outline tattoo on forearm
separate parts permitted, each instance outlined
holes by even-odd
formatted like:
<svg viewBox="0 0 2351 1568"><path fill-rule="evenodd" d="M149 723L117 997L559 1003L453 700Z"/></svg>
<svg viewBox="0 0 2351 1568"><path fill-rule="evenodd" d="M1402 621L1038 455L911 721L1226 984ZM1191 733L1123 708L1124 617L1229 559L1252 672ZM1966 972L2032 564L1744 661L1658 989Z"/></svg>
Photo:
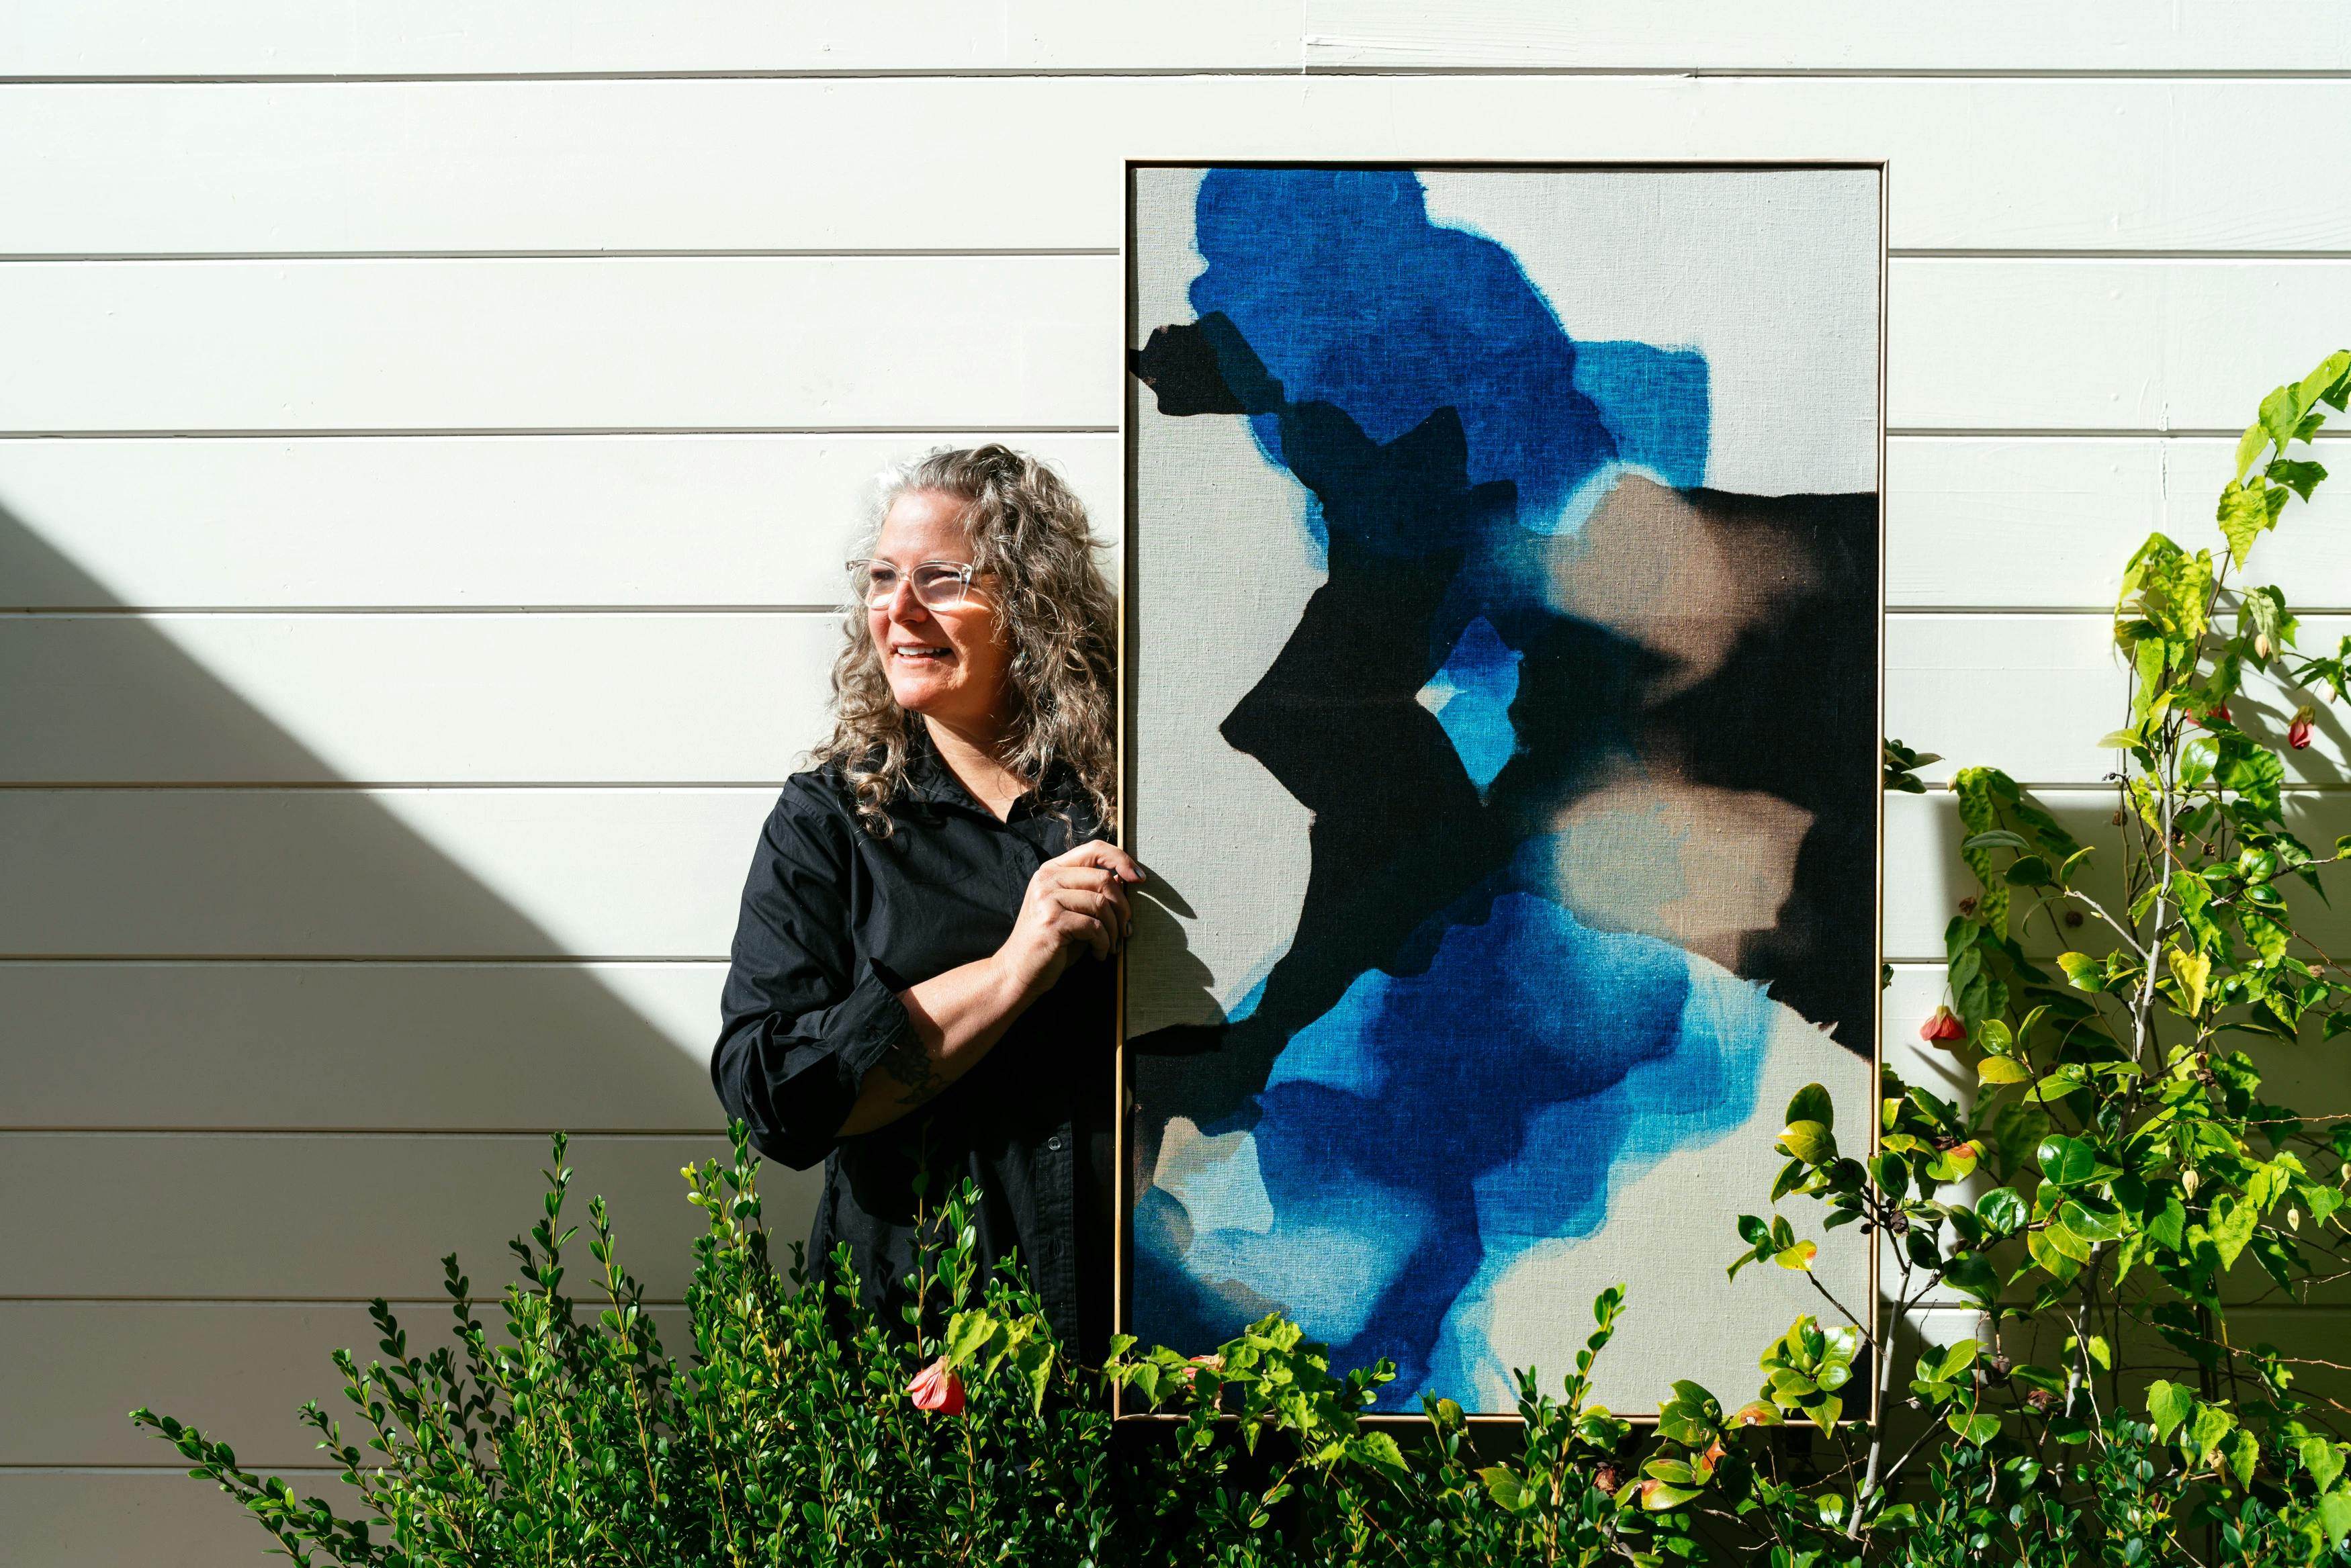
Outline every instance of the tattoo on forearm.
<svg viewBox="0 0 2351 1568"><path fill-rule="evenodd" d="M899 1105L916 1106L931 1099L946 1086L946 1080L936 1071L936 1065L920 1039L910 1033L895 1044L881 1060L882 1069L905 1091L898 1099Z"/></svg>

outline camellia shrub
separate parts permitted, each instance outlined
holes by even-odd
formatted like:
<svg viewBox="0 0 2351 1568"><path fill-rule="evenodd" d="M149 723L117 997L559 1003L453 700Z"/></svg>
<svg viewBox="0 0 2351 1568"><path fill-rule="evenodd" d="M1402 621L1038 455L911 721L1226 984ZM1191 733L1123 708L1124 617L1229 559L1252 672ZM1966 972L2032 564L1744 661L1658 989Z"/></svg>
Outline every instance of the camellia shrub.
<svg viewBox="0 0 2351 1568"><path fill-rule="evenodd" d="M664 1347L598 1199L589 1204L593 1300L569 1296L563 1139L494 1344L454 1257L444 1261L455 1335L423 1355L380 1300L378 1358L337 1355L350 1410L303 1409L357 1501L358 1518L240 1468L230 1448L172 1418L132 1413L245 1506L295 1562L384 1565L1179 1564L1766 1563L1772 1568L2351 1563L2346 1406L2304 1386L2346 1366L2246 1339L2231 1314L2346 1279L2344 1205L2351 1116L2291 1111L2263 1093L2281 1071L2343 1077L2335 1036L2351 1029L2351 974L2335 960L2325 881L2351 844L2319 832L2324 803L2288 794L2284 756L2313 745L2321 700L2345 700L2351 643L2305 653L2285 594L2246 575L2252 546L2325 477L2305 443L2351 397L2350 350L2263 400L2219 504L2220 552L2152 536L2126 564L2113 632L2129 692L2110 817L2072 824L1990 767L1954 774L1963 857L1980 884L1948 927L1949 997L1919 1031L1976 1084L1952 1100L1885 1072L1876 1127L1841 1129L1817 1085L1789 1106L1769 1217L1740 1216L1730 1268L1811 1269L1806 1224L1855 1225L1882 1250L1880 1303L1865 1322L1828 1298L1761 1351L1761 1388L1742 1405L1681 1381L1638 1423L1593 1403L1591 1373L1627 1302L1604 1292L1573 1370L1553 1384L1522 1372L1517 1428L1472 1427L1451 1401L1421 1399L1418 1424L1370 1426L1390 1368L1332 1371L1326 1349L1275 1316L1204 1356L1115 1341L1106 1366L1079 1366L1053 1338L1017 1269L980 1285L968 1189L939 1196L903 1322L883 1324L862 1308L846 1254L777 1266L742 1130L733 1161L684 1173L706 1221L686 1303L692 1346ZM1906 1337L1921 1304L1972 1306L1977 1332L1947 1345ZM1887 787L1919 792L1929 756L1887 742ZM1158 1417L1113 1428L1110 1393Z"/></svg>

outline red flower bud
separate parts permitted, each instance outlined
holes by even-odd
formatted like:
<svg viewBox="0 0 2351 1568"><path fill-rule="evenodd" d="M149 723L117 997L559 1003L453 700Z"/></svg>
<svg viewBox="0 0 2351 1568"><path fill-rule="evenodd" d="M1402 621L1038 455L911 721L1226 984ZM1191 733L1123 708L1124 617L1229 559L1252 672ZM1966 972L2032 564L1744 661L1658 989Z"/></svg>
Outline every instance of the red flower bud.
<svg viewBox="0 0 2351 1568"><path fill-rule="evenodd" d="M2227 706L2223 703L2215 707L2196 720L2199 726L2209 728L2214 720L2223 723L2233 723L2232 717Z"/></svg>
<svg viewBox="0 0 2351 1568"><path fill-rule="evenodd" d="M1181 1375L1187 1387L1196 1386L1200 1370L1205 1369L1212 1374L1220 1373L1224 1364L1221 1355L1217 1354L1203 1354L1187 1358L1187 1365Z"/></svg>
<svg viewBox="0 0 2351 1568"><path fill-rule="evenodd" d="M1937 1044L1966 1038L1968 1030L1948 1005L1938 1005L1935 1012L1921 1026L1918 1033L1922 1041Z"/></svg>
<svg viewBox="0 0 2351 1568"><path fill-rule="evenodd" d="M2288 740L2291 746L2297 750L2306 749L2312 742L2314 711L2306 705L2298 709L2289 728Z"/></svg>
<svg viewBox="0 0 2351 1568"><path fill-rule="evenodd" d="M965 1407L965 1390L962 1382L945 1357L941 1357L918 1374L908 1386L907 1392L915 1408L954 1416L961 1414Z"/></svg>

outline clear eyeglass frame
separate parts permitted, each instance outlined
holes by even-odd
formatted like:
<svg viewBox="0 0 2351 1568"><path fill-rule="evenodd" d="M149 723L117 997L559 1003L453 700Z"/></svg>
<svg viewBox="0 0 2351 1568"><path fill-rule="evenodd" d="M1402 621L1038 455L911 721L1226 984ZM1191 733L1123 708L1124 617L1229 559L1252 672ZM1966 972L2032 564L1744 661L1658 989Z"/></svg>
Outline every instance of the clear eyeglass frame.
<svg viewBox="0 0 2351 1568"><path fill-rule="evenodd" d="M963 607L976 571L973 564L927 560L914 565L906 571L916 598L926 609L949 610ZM852 589L869 608L885 606L895 595L900 575L895 564L877 559L860 559L846 563Z"/></svg>

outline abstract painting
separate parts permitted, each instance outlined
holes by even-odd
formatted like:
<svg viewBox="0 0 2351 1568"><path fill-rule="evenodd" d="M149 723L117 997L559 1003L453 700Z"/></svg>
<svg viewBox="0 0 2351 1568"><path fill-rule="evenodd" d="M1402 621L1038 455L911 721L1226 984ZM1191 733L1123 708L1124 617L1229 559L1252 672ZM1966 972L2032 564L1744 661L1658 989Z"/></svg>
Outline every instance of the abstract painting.
<svg viewBox="0 0 2351 1568"><path fill-rule="evenodd" d="M1127 841L1150 872L1125 968L1123 1330L1195 1354L1273 1311L1298 1320L1343 1366L1395 1364L1380 1411L1413 1414L1425 1390L1486 1415L1512 1412L1521 1366L1556 1393L1605 1285L1629 1287L1623 1330L1600 1366L1600 1397L1621 1410L1650 1409L1677 1376L1745 1400L1765 1342L1823 1303L1800 1274L1765 1267L1726 1279L1739 1211L1766 1212L1784 1106L1808 1082L1828 1086L1844 1128L1871 1125L1878 985L1882 170L1877 167L1368 167L1130 165L1125 805ZM1844 1230L1824 1238L1818 1279L1858 1311L1870 1293L1866 1246Z"/></svg>

